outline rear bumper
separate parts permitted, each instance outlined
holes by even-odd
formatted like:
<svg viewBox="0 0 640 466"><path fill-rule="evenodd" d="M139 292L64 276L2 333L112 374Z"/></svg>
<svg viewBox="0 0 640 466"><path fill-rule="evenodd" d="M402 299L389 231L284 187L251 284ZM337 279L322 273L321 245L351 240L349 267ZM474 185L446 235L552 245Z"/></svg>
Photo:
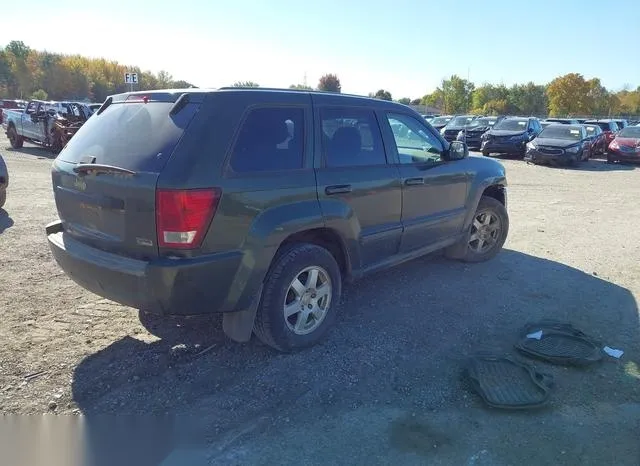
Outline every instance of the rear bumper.
<svg viewBox="0 0 640 466"><path fill-rule="evenodd" d="M243 256L239 251L210 255L204 257L172 259L164 258L152 261L137 260L102 251L77 241L64 231L60 220L47 225L46 230L49 246L56 261L65 273L80 286L100 296L131 307L158 314L175 315L188 315L243 310L236 306L244 293L246 280L235 280ZM243 285L238 290L238 281Z"/></svg>
<svg viewBox="0 0 640 466"><path fill-rule="evenodd" d="M610 149L608 153L608 158L611 160L618 161L633 162L640 163L640 153L623 152L618 150L612 150Z"/></svg>

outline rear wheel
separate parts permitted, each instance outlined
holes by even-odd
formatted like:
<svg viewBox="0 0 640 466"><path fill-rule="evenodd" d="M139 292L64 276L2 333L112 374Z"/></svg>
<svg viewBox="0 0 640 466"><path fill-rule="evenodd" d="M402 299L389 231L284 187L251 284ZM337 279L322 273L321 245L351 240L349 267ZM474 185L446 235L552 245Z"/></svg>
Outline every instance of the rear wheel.
<svg viewBox="0 0 640 466"><path fill-rule="evenodd" d="M2 190L1 192L0 190L0 207L1 209L4 205L6 201L6 190Z"/></svg>
<svg viewBox="0 0 640 466"><path fill-rule="evenodd" d="M254 326L254 332L258 338L266 344L280 351L290 351L316 344L324 337L336 320L337 310L341 294L341 274L338 264L330 252L323 248L312 244L298 243L287 247L275 260L265 280L262 298L258 309Z"/></svg>
<svg viewBox="0 0 640 466"><path fill-rule="evenodd" d="M12 148L17 149L22 148L23 146L24 141L22 137L18 135L16 130L14 126L10 126L7 131L7 136L10 142Z"/></svg>
<svg viewBox="0 0 640 466"><path fill-rule="evenodd" d="M470 229L463 241L447 250L446 255L451 258L469 262L482 262L495 257L502 248L507 237L509 228L509 219L507 211L504 205L494 198L483 196L479 203Z"/></svg>

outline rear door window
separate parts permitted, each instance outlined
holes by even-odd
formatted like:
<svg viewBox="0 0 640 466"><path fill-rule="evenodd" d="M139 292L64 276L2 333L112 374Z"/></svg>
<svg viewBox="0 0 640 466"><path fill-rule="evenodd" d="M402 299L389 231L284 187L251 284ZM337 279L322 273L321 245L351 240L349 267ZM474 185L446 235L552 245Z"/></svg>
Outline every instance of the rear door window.
<svg viewBox="0 0 640 466"><path fill-rule="evenodd" d="M73 163L92 163L109 165L130 170L157 173L161 171L199 107L200 103L189 103L173 115L169 114L175 101L160 101L148 100L146 104L140 100L112 103L100 115L96 114L81 127L58 157L60 160Z"/></svg>
<svg viewBox="0 0 640 466"><path fill-rule="evenodd" d="M374 111L368 110L344 107L346 108L323 108L320 112L322 133L324 162L327 167L342 167L365 166L385 165L387 162L379 127Z"/></svg>
<svg viewBox="0 0 640 466"><path fill-rule="evenodd" d="M291 170L301 169L303 165L304 131L304 109L299 107L264 107L252 109L243 122L231 155L230 166L233 171L239 173Z"/></svg>

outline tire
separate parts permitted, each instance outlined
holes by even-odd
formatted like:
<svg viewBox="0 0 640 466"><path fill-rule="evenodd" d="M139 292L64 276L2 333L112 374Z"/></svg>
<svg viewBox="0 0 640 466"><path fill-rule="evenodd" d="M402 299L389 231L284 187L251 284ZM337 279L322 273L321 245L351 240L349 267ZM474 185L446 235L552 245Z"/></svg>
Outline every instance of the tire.
<svg viewBox="0 0 640 466"><path fill-rule="evenodd" d="M491 152L483 150L482 153L483 156L488 157L489 157L490 153Z"/></svg>
<svg viewBox="0 0 640 466"><path fill-rule="evenodd" d="M509 227L509 219L507 211L504 205L499 201L490 197L482 196L473 217L473 221L468 233L460 243L451 247L444 252L449 258L471 263L482 262L492 259L500 252L507 238ZM479 241L471 238L477 233L476 221L482 221L477 218L489 213L499 221L495 238L491 233L490 235L494 241L492 245L487 249L480 249L478 252Z"/></svg>
<svg viewBox="0 0 640 466"><path fill-rule="evenodd" d="M1 209L4 205L6 201L6 190L1 190L0 193L0 207Z"/></svg>
<svg viewBox="0 0 640 466"><path fill-rule="evenodd" d="M338 305L341 297L342 279L338 264L330 252L320 246L304 243L297 243L289 246L280 253L273 262L265 280L262 297L258 308L254 325L254 333L264 343L282 352L287 352L311 346L322 340L336 321ZM305 288L314 270L317 274L317 282ZM318 297L316 291L328 285L329 294ZM288 318L284 317L287 304L293 312ZM297 279L300 291L296 293L294 283ZM318 313L318 318L314 311L309 310L313 306Z"/></svg>
<svg viewBox="0 0 640 466"><path fill-rule="evenodd" d="M19 149L23 147L24 140L23 137L18 135L16 130L14 126L10 126L7 131L7 135L10 142L12 148L17 149Z"/></svg>

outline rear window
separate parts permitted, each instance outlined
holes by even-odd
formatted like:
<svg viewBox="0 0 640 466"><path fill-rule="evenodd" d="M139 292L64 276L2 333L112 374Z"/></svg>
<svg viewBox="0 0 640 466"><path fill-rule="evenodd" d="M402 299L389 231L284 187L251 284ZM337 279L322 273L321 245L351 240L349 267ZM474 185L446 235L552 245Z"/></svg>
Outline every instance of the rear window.
<svg viewBox="0 0 640 466"><path fill-rule="evenodd" d="M244 120L231 156L230 165L234 173L291 170L303 168L304 124L304 109L295 107L266 107L253 109Z"/></svg>
<svg viewBox="0 0 640 466"><path fill-rule="evenodd" d="M174 115L168 114L175 103L151 101L147 103L138 102L116 103L111 104L99 115L92 116L73 137L58 157L59 160L75 163L92 163L110 165L138 172L160 173L197 110L200 104L189 103Z"/></svg>

